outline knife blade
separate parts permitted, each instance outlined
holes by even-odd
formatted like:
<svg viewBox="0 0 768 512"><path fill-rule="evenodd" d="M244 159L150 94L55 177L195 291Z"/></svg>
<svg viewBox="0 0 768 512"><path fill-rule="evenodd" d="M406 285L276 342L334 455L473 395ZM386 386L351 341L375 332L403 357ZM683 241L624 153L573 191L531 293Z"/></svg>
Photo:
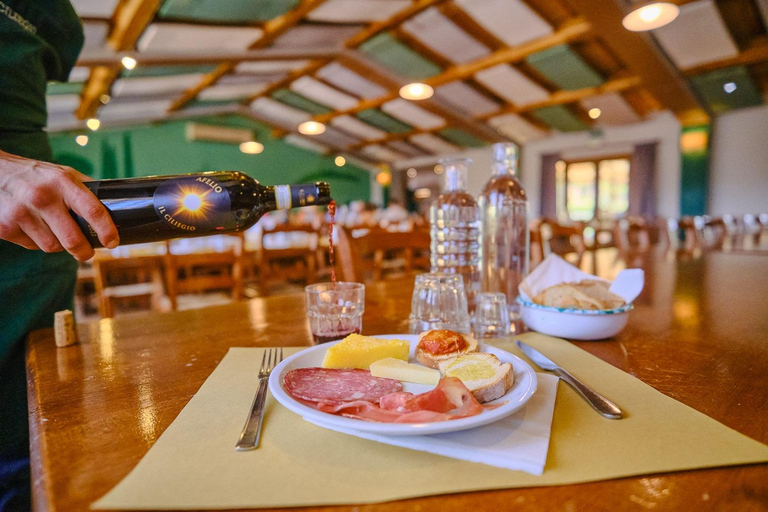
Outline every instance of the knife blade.
<svg viewBox="0 0 768 512"><path fill-rule="evenodd" d="M579 380L566 370L559 366L540 352L529 345L519 340L515 340L516 344L528 358L541 368L552 372L569 385L586 401L598 412L605 417L611 419L621 419L623 415L622 410L614 403Z"/></svg>

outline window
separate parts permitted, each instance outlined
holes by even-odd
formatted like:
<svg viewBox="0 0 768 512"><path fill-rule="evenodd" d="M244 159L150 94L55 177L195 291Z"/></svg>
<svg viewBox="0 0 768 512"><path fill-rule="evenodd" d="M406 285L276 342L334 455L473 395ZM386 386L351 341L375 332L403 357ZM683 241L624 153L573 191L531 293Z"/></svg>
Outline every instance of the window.
<svg viewBox="0 0 768 512"><path fill-rule="evenodd" d="M625 157L599 160L566 162L560 160L556 165L556 185L557 213L559 221L584 221L614 219L626 213L629 205L629 159Z"/></svg>

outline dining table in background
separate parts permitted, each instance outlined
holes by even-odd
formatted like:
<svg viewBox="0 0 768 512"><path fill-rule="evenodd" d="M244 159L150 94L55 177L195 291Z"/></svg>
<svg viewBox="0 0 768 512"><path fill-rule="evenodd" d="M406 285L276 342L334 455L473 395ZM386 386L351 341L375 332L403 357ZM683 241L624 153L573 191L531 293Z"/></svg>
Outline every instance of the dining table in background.
<svg viewBox="0 0 768 512"><path fill-rule="evenodd" d="M255 299L197 310L118 317L79 325L79 345L57 350L51 329L32 332L26 346L34 510L84 511L128 474L189 401L231 347L308 346L312 343L301 293ZM768 258L750 254L706 253L697 258L677 258L674 253L656 250L637 260L646 273L645 288L636 302L627 328L613 339L575 344L669 396L762 443L768 443L768 316L764 298L768 285ZM499 490L434 496L369 505L364 510L386 512L418 510L460 511L471 510L629 510L765 510L768 503L768 463L648 475L563 486ZM407 333L413 278L374 283L367 286L363 334ZM597 265L598 273L612 279L623 263L608 255ZM352 510L352 506L301 508L305 510ZM285 491L302 484L286 478ZM595 453L595 457L611 457L609 453Z"/></svg>

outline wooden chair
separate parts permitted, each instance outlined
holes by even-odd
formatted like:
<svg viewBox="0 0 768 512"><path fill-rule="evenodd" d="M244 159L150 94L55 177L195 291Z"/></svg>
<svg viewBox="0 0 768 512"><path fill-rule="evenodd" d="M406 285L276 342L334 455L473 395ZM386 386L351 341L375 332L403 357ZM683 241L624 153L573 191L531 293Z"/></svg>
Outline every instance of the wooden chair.
<svg viewBox="0 0 768 512"><path fill-rule="evenodd" d="M614 225L614 242L620 253L637 252L642 252L650 250L651 246L651 232L648 223L642 218L627 217L617 220Z"/></svg>
<svg viewBox="0 0 768 512"><path fill-rule="evenodd" d="M544 220L541 225L542 241L544 248L545 257L550 254L556 254L565 257L572 255L570 262L577 266L580 266L586 249L584 239L584 225L581 223L576 223L572 225L563 225L554 221Z"/></svg>
<svg viewBox="0 0 768 512"><path fill-rule="evenodd" d="M185 254L174 254L170 245L164 260L171 308L176 311L179 307L179 296L195 294L200 295L215 291L227 293L232 300L240 300L243 295L243 243L237 243L228 250L219 252L208 251ZM206 298L201 296L198 301L202 304L206 303ZM210 296L208 302L216 302L220 300Z"/></svg>
<svg viewBox="0 0 768 512"><path fill-rule="evenodd" d="M338 240L335 247L339 277L346 281L365 282L377 281L391 277L398 277L416 270L429 271L429 252L430 240L428 231L421 229L408 232L394 232L379 228L372 228L361 230L354 230L342 227L338 232Z"/></svg>
<svg viewBox="0 0 768 512"><path fill-rule="evenodd" d="M316 281L318 251L318 229L311 225L295 225L285 224L262 230L261 243L258 259L259 263L259 288L262 295L269 295L269 284L276 281L301 281L306 284L310 284Z"/></svg>
<svg viewBox="0 0 768 512"><path fill-rule="evenodd" d="M724 220L718 217L719 218L704 218L703 223L700 229L702 244L703 248L713 250L723 250L730 235L728 228Z"/></svg>
<svg viewBox="0 0 768 512"><path fill-rule="evenodd" d="M532 270L544 259L544 249L541 229L543 221L542 219L535 219L530 224L529 234L530 238L530 254L529 269Z"/></svg>
<svg viewBox="0 0 768 512"><path fill-rule="evenodd" d="M149 309L159 311L166 309L162 303L164 292L160 263L162 258L158 256L146 256L122 258L114 258L105 256L96 258L93 263L94 275L94 282L98 303L98 310L101 318L111 318L120 307L124 309Z"/></svg>

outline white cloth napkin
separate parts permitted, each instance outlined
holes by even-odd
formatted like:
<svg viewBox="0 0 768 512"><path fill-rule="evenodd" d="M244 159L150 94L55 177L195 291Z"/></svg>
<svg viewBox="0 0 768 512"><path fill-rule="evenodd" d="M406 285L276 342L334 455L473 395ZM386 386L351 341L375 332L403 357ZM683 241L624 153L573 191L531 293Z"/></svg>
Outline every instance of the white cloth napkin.
<svg viewBox="0 0 768 512"><path fill-rule="evenodd" d="M463 431L431 435L411 436L389 436L339 428L303 418L307 421L326 429L383 443L478 463L539 475L543 473L547 456L558 383L558 378L550 374L538 373L538 387L536 392L524 407L511 415L491 424Z"/></svg>

